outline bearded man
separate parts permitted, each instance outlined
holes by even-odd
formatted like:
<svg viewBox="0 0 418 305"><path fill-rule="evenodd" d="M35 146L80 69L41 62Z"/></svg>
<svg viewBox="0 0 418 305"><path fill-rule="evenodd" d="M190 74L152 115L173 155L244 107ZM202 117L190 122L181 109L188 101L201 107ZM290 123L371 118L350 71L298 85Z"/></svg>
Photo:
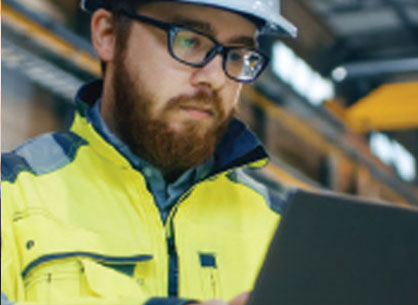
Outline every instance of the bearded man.
<svg viewBox="0 0 418 305"><path fill-rule="evenodd" d="M85 10L92 13L91 29L93 45L103 65L103 80L92 82L81 88L76 98L77 114L70 130L41 136L2 156L1 259L2 285L2 304L148 304L189 304L201 302L205 304L245 304L280 216L282 202L265 188L248 177L242 169L266 165L267 157L262 145L243 123L234 118L243 82L253 82L267 65L268 58L257 49L257 35L267 32L296 33L296 29L279 14L276 2L264 0L201 0L167 1L121 0L87 0L82 3Z"/></svg>

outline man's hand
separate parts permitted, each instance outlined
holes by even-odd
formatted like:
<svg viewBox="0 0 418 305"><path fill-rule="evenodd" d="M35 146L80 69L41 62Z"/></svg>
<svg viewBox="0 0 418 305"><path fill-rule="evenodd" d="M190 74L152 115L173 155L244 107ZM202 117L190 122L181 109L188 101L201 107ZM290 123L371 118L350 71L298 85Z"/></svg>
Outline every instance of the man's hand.
<svg viewBox="0 0 418 305"><path fill-rule="evenodd" d="M197 303L187 304L190 305L243 305L247 304L248 300L249 300L250 292L246 292L239 295L227 303L221 300L211 300L201 303Z"/></svg>
<svg viewBox="0 0 418 305"><path fill-rule="evenodd" d="M250 292L246 292L239 295L232 300L227 304L232 305L244 305L248 303L249 299L251 293Z"/></svg>

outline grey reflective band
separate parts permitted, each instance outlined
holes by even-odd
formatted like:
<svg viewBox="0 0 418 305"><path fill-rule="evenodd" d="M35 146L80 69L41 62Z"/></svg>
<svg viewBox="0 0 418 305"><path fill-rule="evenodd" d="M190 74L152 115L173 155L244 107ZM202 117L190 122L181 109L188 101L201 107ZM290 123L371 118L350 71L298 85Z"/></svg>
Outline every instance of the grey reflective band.
<svg viewBox="0 0 418 305"><path fill-rule="evenodd" d="M1 305L14 305L15 303L9 301L6 295L2 292L1 293Z"/></svg>

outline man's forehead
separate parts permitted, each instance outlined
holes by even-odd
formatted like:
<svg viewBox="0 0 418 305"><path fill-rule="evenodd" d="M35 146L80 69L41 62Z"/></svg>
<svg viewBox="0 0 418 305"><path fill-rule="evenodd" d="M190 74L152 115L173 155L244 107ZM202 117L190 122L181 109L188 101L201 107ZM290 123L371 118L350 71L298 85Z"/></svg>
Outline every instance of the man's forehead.
<svg viewBox="0 0 418 305"><path fill-rule="evenodd" d="M255 24L245 17L237 13L204 5L177 2L175 1L157 1L144 6L141 11L150 13L154 16L171 23L191 28L200 31L216 38L226 32L234 33L229 40L233 40L232 42L253 46L256 44L257 28Z"/></svg>
<svg viewBox="0 0 418 305"><path fill-rule="evenodd" d="M189 17L174 15L168 21L174 24L180 25L194 29L214 37L218 36L217 30L213 27L211 23L204 21L193 19L193 17ZM254 47L255 47L256 43L255 33L251 34L235 35L231 37L228 42L233 43Z"/></svg>

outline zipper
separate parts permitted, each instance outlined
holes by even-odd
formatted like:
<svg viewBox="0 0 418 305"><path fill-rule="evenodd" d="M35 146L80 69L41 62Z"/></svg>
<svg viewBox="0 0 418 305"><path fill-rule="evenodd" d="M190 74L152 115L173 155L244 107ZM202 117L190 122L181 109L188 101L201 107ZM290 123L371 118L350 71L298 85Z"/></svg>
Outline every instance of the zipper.
<svg viewBox="0 0 418 305"><path fill-rule="evenodd" d="M168 295L171 297L177 297L178 295L178 259L176 250L175 246L174 235L167 237L168 250L169 260L169 273L168 282Z"/></svg>
<svg viewBox="0 0 418 305"><path fill-rule="evenodd" d="M178 276L179 272L178 267L178 258L175 240L174 219L177 212L179 206L181 202L185 200L199 183L197 183L190 188L182 195L171 210L169 215L166 221L165 230L166 228L166 237L167 247L169 259L168 264L168 295L171 297L178 297Z"/></svg>
<svg viewBox="0 0 418 305"><path fill-rule="evenodd" d="M171 210L167 219L165 223L165 228L167 248L168 255L169 259L168 264L168 295L171 297L178 297L178 279L179 275L178 264L178 256L176 246L175 237L174 222L174 218L177 212L179 206L191 193L200 183L213 179L217 176L223 174L227 174L230 172L243 167L242 165L240 166L236 166L224 171L216 173L193 185L181 196Z"/></svg>

